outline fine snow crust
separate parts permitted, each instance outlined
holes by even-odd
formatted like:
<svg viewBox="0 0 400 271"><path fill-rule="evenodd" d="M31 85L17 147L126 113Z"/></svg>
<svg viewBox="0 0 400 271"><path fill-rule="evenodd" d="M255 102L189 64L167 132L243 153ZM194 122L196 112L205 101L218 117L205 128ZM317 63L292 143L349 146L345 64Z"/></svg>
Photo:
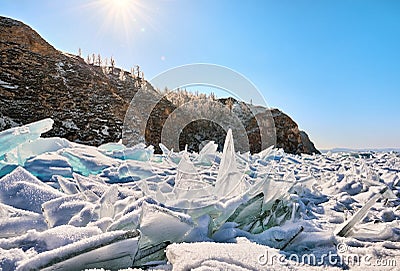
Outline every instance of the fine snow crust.
<svg viewBox="0 0 400 271"><path fill-rule="evenodd" d="M223 152L217 152L217 145L211 141L198 153L174 152L161 145L163 155L156 155L152 146L141 144L128 148L119 143L111 143L96 147L82 145L59 138L40 138L41 134L51 129L53 120L46 119L21 127L14 128L0 133L0 270L73 270L99 268L116 270L127 268L148 268L158 270L255 270L266 269L281 270L294 269L326 270L351 269L396 270L400 264L400 199L400 156L397 152L331 153L295 156L271 147L257 154L235 152L232 132L228 131Z"/></svg>

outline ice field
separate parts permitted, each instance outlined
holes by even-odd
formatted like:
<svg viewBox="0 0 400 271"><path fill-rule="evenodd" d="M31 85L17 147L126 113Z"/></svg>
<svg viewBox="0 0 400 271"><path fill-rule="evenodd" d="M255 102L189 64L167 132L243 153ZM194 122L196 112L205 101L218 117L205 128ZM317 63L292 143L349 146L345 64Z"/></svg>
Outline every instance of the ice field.
<svg viewBox="0 0 400 271"><path fill-rule="evenodd" d="M41 134L51 129L53 124L51 118L27 125L0 132L0 270L68 270L99 269L110 270L142 268L160 270L340 270L398 270L400 265L400 154L395 152L329 153L318 155L292 155L271 147L257 154L235 152L232 133L228 131L223 152L217 152L217 145L210 141L199 153L175 152L162 145L163 154L154 154L153 147L140 144L130 148L116 142L94 147L73 143L61 138L41 138Z"/></svg>

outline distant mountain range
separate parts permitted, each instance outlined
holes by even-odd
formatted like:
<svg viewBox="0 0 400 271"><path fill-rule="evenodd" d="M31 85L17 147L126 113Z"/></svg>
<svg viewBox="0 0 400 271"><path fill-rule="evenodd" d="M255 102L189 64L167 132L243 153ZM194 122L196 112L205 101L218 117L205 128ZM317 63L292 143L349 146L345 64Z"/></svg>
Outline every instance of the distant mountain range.
<svg viewBox="0 0 400 271"><path fill-rule="evenodd" d="M44 136L64 137L71 141L92 145L98 145L109 142L115 142L121 139L125 114L133 97L141 86L146 85L150 91L155 91L140 73L136 74L117 68L113 65L101 65L93 59L91 64L79 56L61 52L56 49L48 43L34 30L20 21L0 16L0 130L28 123L49 117L55 121L53 129ZM282 148L288 153L319 153L305 132L298 129L298 125L287 115L277 109L271 110L276 129L276 147ZM208 122L201 121L184 128L179 140L181 149L187 144L189 149L197 151L200 143L205 140L214 140L221 148L226 132ZM164 96L154 109L147 123L145 143L154 145L159 153L162 128L169 115L178 107L173 101ZM241 121L246 130L252 152L261 151L259 131L255 125L254 118L249 112L242 111ZM249 105L230 98L217 100L224 104L233 101L233 105L239 107L251 107Z"/></svg>
<svg viewBox="0 0 400 271"><path fill-rule="evenodd" d="M330 152L334 153L343 152L358 152L356 153L365 152L389 152L393 151L396 152L400 152L400 148L364 148L360 149L344 148L335 148L331 149L325 149L319 150L323 153L326 153L330 151Z"/></svg>

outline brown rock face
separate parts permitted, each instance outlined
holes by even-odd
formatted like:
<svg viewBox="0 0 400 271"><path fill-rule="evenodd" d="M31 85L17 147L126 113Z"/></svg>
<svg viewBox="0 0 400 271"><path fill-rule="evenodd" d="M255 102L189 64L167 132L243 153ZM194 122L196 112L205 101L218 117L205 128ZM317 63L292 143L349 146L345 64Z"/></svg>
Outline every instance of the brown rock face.
<svg viewBox="0 0 400 271"><path fill-rule="evenodd" d="M273 109L272 112L275 124L277 137L277 148L283 148L287 153L291 153L298 154L303 153L310 154L315 153L320 154L320 152L316 149L314 145L310 140L305 132L298 129L298 125L287 115L277 109Z"/></svg>
<svg viewBox="0 0 400 271"><path fill-rule="evenodd" d="M14 44L19 46L34 53L40 54L44 56L47 55L53 55L57 53L57 50L49 44L39 35L30 27L18 21L5 17L1 17L0 22L1 29L0 34L0 41L6 41L10 44Z"/></svg>
<svg viewBox="0 0 400 271"><path fill-rule="evenodd" d="M306 133L298 129L298 125L287 115L277 109L272 109L271 112L275 127L276 138L275 147L282 148L288 153L296 154L305 153L307 154L320 153L309 139ZM213 140L219 145L218 149L222 151L226 133L218 124L209 121L199 120L188 125L183 129L179 139L180 143L180 150L184 149L185 144L188 144L188 149L198 152L198 146L202 141ZM233 113L239 116L246 131L246 135L250 143L250 152L256 153L261 151L261 139L259 127L256 119L249 109L252 106L239 101L233 100ZM260 113L257 119L270 118L271 115L264 113ZM219 99L221 103L225 104L225 99Z"/></svg>
<svg viewBox="0 0 400 271"><path fill-rule="evenodd" d="M55 49L28 26L18 21L0 16L0 130L50 117L55 121L54 128L45 135L63 137L69 140L90 145L97 145L120 140L125 114L133 97L141 86L146 85L149 92L156 92L145 80L117 68L89 65L81 57L63 53ZM275 108L271 113L275 122L277 138L276 146L290 153L318 153L306 134L300 131L296 123L289 117ZM226 132L216 124L204 120L186 125L179 136L179 145L182 150L187 143L191 150L198 150L198 145L207 140L214 140L222 148ZM153 144L159 152L158 144L161 140L161 132L167 118L179 106L165 96L158 103L149 117L137 112L137 116L145 118L146 129L144 139L147 144ZM254 117L250 112L249 105L233 100L232 112L237 114L246 130L246 135L249 139L251 152L257 152L261 150L259 129ZM220 99L219 102L226 105L227 99ZM138 131L128 131L134 135ZM129 142L131 145L138 142Z"/></svg>

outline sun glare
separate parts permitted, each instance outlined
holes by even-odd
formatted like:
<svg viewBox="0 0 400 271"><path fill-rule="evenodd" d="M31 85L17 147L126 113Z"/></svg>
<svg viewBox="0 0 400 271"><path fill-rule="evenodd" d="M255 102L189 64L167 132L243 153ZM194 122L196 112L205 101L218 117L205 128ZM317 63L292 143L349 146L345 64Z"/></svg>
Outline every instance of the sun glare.
<svg viewBox="0 0 400 271"><path fill-rule="evenodd" d="M86 8L90 8L96 10L95 14L101 18L102 18L101 23L99 26L99 34L113 33L121 38L126 42L131 41L134 35L138 33L143 32L142 29L146 29L148 25L152 26L152 18L151 14L153 11L146 1L140 0L94 0L85 5Z"/></svg>

